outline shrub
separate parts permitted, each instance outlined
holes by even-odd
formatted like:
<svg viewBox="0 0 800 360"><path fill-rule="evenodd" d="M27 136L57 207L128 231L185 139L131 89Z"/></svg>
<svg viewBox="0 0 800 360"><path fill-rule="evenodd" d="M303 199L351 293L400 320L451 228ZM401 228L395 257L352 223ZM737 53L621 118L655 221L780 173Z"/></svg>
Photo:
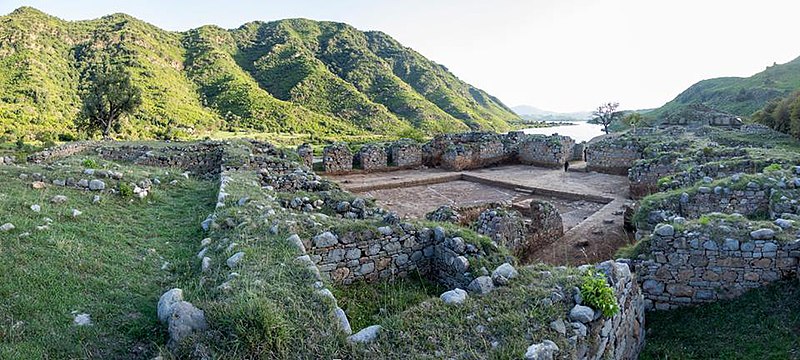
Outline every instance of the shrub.
<svg viewBox="0 0 800 360"><path fill-rule="evenodd" d="M584 274L580 288L584 303L596 310L600 310L604 316L611 317L618 313L620 309L612 288L608 284L604 275L595 271L594 269L590 269Z"/></svg>
<svg viewBox="0 0 800 360"><path fill-rule="evenodd" d="M87 158L82 161L82 164L84 167L93 169L98 167L98 166L97 162L93 159Z"/></svg>
<svg viewBox="0 0 800 360"><path fill-rule="evenodd" d="M119 186L120 195L125 198L130 197L133 195L133 189L130 184L126 183L120 183Z"/></svg>
<svg viewBox="0 0 800 360"><path fill-rule="evenodd" d="M58 141L67 142L71 141L75 141L77 139L75 136L75 135L68 133L63 133L58 135Z"/></svg>
<svg viewBox="0 0 800 360"><path fill-rule="evenodd" d="M777 171L781 170L781 165L776 163L774 163L768 166L763 169L763 172L770 172Z"/></svg>

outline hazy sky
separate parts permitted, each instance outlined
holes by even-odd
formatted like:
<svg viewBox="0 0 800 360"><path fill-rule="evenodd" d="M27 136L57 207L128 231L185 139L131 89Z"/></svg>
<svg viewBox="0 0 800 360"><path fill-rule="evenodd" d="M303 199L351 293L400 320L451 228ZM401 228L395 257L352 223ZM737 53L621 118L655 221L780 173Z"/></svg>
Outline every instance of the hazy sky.
<svg viewBox="0 0 800 360"><path fill-rule="evenodd" d="M252 20L271 20L294 17L347 22L362 30L381 30L429 58L446 66L460 78L497 96L509 106L527 104L554 111L588 110L605 101L619 101L627 109L657 107L670 100L689 85L702 79L721 76L750 76L775 62L784 63L800 56L800 44L797 40L800 20L800 1L790 0L729 1L705 0L552 0L548 1L498 0L473 1L469 0L298 0L276 1L207 0L181 1L169 0L149 1L34 1L0 0L0 13L7 13L20 6L27 5L68 20L94 18L114 12L124 12L169 30L184 30L206 24L232 28Z"/></svg>

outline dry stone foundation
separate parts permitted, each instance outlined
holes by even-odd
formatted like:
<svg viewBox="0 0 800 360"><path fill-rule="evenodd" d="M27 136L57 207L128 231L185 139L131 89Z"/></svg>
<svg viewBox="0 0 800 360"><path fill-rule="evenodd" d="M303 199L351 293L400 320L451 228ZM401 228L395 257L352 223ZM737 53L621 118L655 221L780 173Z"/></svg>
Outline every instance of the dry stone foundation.
<svg viewBox="0 0 800 360"><path fill-rule="evenodd" d="M353 157L351 152L346 143L335 143L324 148L323 153L323 162L324 172L334 174L351 172L353 168Z"/></svg>
<svg viewBox="0 0 800 360"><path fill-rule="evenodd" d="M521 163L545 167L558 168L563 166L572 156L574 141L570 137L555 135L551 136L537 135L530 135L523 139L519 145L519 150L518 158Z"/></svg>
<svg viewBox="0 0 800 360"><path fill-rule="evenodd" d="M771 282L797 274L800 255L800 240L780 241L773 238L774 230L767 229L721 234L712 227L691 231L676 231L671 224L658 226L650 239L650 254L652 259L638 261L636 267L648 307L663 310L682 306L738 297L747 290L763 286Z"/></svg>
<svg viewBox="0 0 800 360"><path fill-rule="evenodd" d="M422 165L422 149L420 145L410 140L401 140L394 143L390 146L390 155L389 162L396 167L407 168L417 167Z"/></svg>
<svg viewBox="0 0 800 360"><path fill-rule="evenodd" d="M642 150L638 142L632 139L604 139L595 142L591 142L587 145L586 154L587 170L618 175L627 175L630 167L638 160L642 158Z"/></svg>
<svg viewBox="0 0 800 360"><path fill-rule="evenodd" d="M355 161L360 168L366 171L377 171L387 169L387 154L384 148L381 146L373 144L369 144L362 147L357 154Z"/></svg>
<svg viewBox="0 0 800 360"><path fill-rule="evenodd" d="M311 169L313 165L313 149L311 145L307 143L305 143L297 147L297 153L300 158L303 165Z"/></svg>

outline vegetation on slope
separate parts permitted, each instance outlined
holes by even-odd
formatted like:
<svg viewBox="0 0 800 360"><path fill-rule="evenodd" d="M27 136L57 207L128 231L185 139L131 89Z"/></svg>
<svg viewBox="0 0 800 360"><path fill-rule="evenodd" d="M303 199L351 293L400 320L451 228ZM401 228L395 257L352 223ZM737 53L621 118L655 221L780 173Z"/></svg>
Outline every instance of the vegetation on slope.
<svg viewBox="0 0 800 360"><path fill-rule="evenodd" d="M434 133L472 129L509 130L509 122L520 119L497 99L459 80L443 67L431 62L382 33L364 33L346 24L299 19L250 23L232 31L208 26L182 33L168 32L124 14L114 14L95 20L67 22L25 6L0 19L0 134L10 139L43 140L72 137L77 134L74 121L82 103L82 92L87 82L86 69L99 55L110 56L113 64L123 64L142 93L142 105L122 128L123 138L182 138L199 137L217 130L244 130L276 133L334 135L380 134L394 137L415 132Z"/></svg>
<svg viewBox="0 0 800 360"><path fill-rule="evenodd" d="M698 104L737 115L748 117L763 107L772 100L788 94L793 91L800 89L800 57L788 63L770 66L765 70L748 78L728 77L710 79L701 81L693 85L663 106L648 113L648 116L655 118L662 118L679 111L687 105Z"/></svg>
<svg viewBox="0 0 800 360"><path fill-rule="evenodd" d="M641 359L791 359L797 357L800 346L800 338L797 333L800 328L800 284L797 280L787 280L761 288L749 291L739 298L700 306L682 308L677 310L652 312L647 314L647 339Z"/></svg>
<svg viewBox="0 0 800 360"><path fill-rule="evenodd" d="M753 115L754 121L765 125L777 131L792 135L795 138L800 139L800 90L786 97L774 100Z"/></svg>
<svg viewBox="0 0 800 360"><path fill-rule="evenodd" d="M63 359L96 358L108 359L153 358L167 339L166 332L156 317L156 303L164 289L182 281L189 272L197 240L203 234L197 225L213 208L217 183L181 178L179 169L156 169L144 167L116 168L112 162L95 159L97 163L125 173L126 181L155 175L166 182L173 177L178 178L179 184L158 186L147 200L132 200L104 193L99 204L92 203L92 193L73 188L52 186L41 190L31 189L30 181L17 179L20 172L39 172L50 176L53 171L39 167L23 168L6 167L2 173L4 186L0 192L0 223L14 223L17 229L0 233L0 300L0 359ZM73 170L56 169L76 177L83 169L80 156L63 161ZM89 313L92 322L91 326L75 326L72 318L78 313ZM54 205L48 200L55 195L66 195L68 202ZM53 220L48 229L39 230L35 227L46 224L45 217ZM84 213L74 218L69 214L74 207ZM40 204L41 212L37 213L30 209L31 204Z"/></svg>

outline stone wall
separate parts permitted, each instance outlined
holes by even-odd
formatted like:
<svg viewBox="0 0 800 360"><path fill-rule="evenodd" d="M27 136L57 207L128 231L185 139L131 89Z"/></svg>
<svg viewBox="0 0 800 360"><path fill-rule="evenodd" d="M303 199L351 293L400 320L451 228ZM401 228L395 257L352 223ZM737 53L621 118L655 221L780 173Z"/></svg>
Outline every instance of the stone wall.
<svg viewBox="0 0 800 360"><path fill-rule="evenodd" d="M40 163L55 160L53 159L61 158L73 155L97 145L98 143L90 141L82 141L78 142L70 142L35 153L31 154L27 158L28 163Z"/></svg>
<svg viewBox="0 0 800 360"><path fill-rule="evenodd" d="M572 154L570 160L571 161L585 161L584 151L586 148L586 142L584 141L585 142L575 143L572 150Z"/></svg>
<svg viewBox="0 0 800 360"><path fill-rule="evenodd" d="M614 290L620 309L619 313L610 318L602 317L584 324L586 328L586 337L577 337L575 353L575 359L615 359L620 360L637 359L645 343L645 303L641 289L627 263L620 261L607 261L596 265L596 268L606 275L607 282ZM572 328L581 328L573 325Z"/></svg>
<svg viewBox="0 0 800 360"><path fill-rule="evenodd" d="M367 144L360 149L355 158L355 162L357 166L366 171L377 171L387 169L387 152L383 147L375 144Z"/></svg>
<svg viewBox="0 0 800 360"><path fill-rule="evenodd" d="M423 165L422 154L422 149L420 145L410 140L405 139L393 143L390 147L390 155L389 162L396 167L405 168L417 167Z"/></svg>
<svg viewBox="0 0 800 360"><path fill-rule="evenodd" d="M477 232L488 236L493 240L509 249L514 256L525 262L533 252L562 238L564 231L562 219L557 209L551 203L533 200L530 204L529 211L523 215L516 211L499 208L488 208L479 214L476 225Z"/></svg>
<svg viewBox="0 0 800 360"><path fill-rule="evenodd" d="M477 255L481 252L474 246L465 243L463 239L452 235L448 236L442 228L419 228L410 224L354 230L335 230L320 234L304 244L323 276L338 284L349 284L361 280L369 282L404 277L410 272L418 271L435 279L449 288L461 287L465 288L473 279L467 256Z"/></svg>
<svg viewBox="0 0 800 360"><path fill-rule="evenodd" d="M153 147L146 145L99 146L95 148L96 155L109 160L131 162L138 165L161 167L177 167L199 175L214 176L219 173L223 155L222 143L216 142L202 142L160 147Z"/></svg>
<svg viewBox="0 0 800 360"><path fill-rule="evenodd" d="M539 135L528 135L519 143L518 155L518 159L520 163L546 167L558 168L564 166L565 163L571 159L574 142L570 137L555 135L551 136Z"/></svg>
<svg viewBox="0 0 800 360"><path fill-rule="evenodd" d="M628 138L615 138L611 139L605 139L587 144L586 154L587 170L618 175L627 175L630 167L638 160L642 158L642 148L635 140Z"/></svg>
<svg viewBox="0 0 800 360"><path fill-rule="evenodd" d="M305 143L297 147L297 153L300 158L303 165L311 169L313 165L313 149L311 145L307 143Z"/></svg>
<svg viewBox="0 0 800 360"><path fill-rule="evenodd" d="M335 143L325 147L323 151L323 167L325 172L332 174L346 173L352 171L353 167L353 157L351 152L346 143Z"/></svg>
<svg viewBox="0 0 800 360"><path fill-rule="evenodd" d="M771 229L760 229L754 231L728 223L676 232L672 225L659 225L649 240L649 255L651 259L637 261L636 267L648 307L662 310L688 305L738 297L747 290L760 287L776 280L797 274L800 251L800 240L782 241L773 238L775 231ZM720 225L735 231L720 234Z"/></svg>

